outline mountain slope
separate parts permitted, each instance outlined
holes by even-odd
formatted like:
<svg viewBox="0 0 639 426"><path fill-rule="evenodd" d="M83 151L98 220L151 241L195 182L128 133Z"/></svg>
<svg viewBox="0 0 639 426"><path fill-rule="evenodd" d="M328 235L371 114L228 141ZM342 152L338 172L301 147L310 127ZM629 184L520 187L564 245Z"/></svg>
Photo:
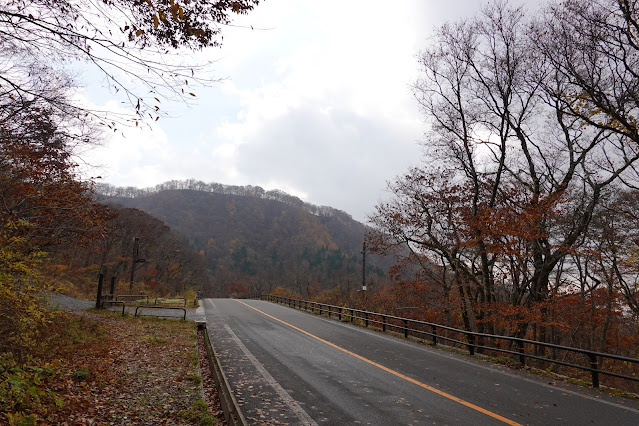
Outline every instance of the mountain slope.
<svg viewBox="0 0 639 426"><path fill-rule="evenodd" d="M287 202L286 194L276 193L283 201L258 194L241 195L189 189L162 189L155 191L137 191L133 197L108 197L110 202L140 209L163 221L186 238L191 246L205 255L208 267L221 293L228 293L229 286L242 284L261 292L282 285L302 294L309 292L311 287L329 288L338 285L352 287L361 284L361 249L367 227L335 209ZM371 255L367 260L368 276L384 277L389 263Z"/></svg>

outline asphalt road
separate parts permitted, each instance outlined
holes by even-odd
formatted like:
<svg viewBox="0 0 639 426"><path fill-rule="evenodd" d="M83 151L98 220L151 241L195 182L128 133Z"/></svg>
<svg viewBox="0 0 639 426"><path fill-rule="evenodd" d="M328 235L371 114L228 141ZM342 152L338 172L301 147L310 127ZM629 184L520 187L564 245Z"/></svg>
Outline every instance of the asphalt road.
<svg viewBox="0 0 639 426"><path fill-rule="evenodd" d="M207 326L222 367L247 418L254 424L372 424L376 425L447 424L495 425L504 424L559 425L639 425L639 402L609 396L601 392L561 383L554 383L522 371L513 371L468 357L433 348L263 301L220 299L205 299L204 306Z"/></svg>

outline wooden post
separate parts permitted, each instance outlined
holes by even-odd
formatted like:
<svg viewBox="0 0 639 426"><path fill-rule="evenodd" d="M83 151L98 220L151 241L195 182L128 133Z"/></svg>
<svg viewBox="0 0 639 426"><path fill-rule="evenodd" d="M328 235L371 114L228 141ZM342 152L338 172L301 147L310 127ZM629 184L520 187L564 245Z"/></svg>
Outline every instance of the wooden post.
<svg viewBox="0 0 639 426"><path fill-rule="evenodd" d="M105 274L105 268L101 266L100 272L98 278L98 285L97 292L95 309L101 309L102 307L102 293L103 281Z"/></svg>
<svg viewBox="0 0 639 426"><path fill-rule="evenodd" d="M110 293L112 299L114 296L115 284L117 275L113 275L111 278L110 289Z"/></svg>

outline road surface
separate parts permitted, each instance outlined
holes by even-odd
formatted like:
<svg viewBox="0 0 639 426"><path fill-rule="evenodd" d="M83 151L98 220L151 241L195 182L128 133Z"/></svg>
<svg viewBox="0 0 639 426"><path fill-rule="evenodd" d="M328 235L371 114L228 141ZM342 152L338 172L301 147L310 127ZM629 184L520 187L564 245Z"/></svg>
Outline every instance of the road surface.
<svg viewBox="0 0 639 426"><path fill-rule="evenodd" d="M469 357L434 348L264 301L223 299L205 299L204 306L207 328L223 369L247 419L254 424L319 424L334 425L357 424L389 425L446 424L497 425L509 424L554 425L639 425L639 402L613 397L598 391L555 382L520 371L514 371Z"/></svg>

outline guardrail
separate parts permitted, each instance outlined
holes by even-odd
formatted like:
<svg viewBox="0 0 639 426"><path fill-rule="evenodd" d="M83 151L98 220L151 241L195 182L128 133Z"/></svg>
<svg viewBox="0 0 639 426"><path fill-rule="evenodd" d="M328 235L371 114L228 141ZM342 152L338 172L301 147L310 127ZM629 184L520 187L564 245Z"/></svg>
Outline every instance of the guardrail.
<svg viewBox="0 0 639 426"><path fill-rule="evenodd" d="M178 310L182 310L184 314L182 319L185 320L186 318L186 314L187 312L185 308L177 307L164 306L148 305L140 305L136 307L135 314L134 316L137 317L138 315L138 311L141 309L161 309Z"/></svg>
<svg viewBox="0 0 639 426"><path fill-rule="evenodd" d="M124 301L123 301L104 300L102 302L103 307L106 304L112 304L110 305L117 304L121 304L122 306L122 316L126 315L125 314L125 312L126 306Z"/></svg>
<svg viewBox="0 0 639 426"><path fill-rule="evenodd" d="M135 302L135 300L139 300L146 299L146 303L148 306L149 302L149 296L144 294L134 295L128 295L124 294L126 295L116 295L115 298L116 302L119 299L124 299L129 300L133 299Z"/></svg>
<svg viewBox="0 0 639 426"><path fill-rule="evenodd" d="M352 322L361 321L367 328L371 323L379 326L384 333L388 330L399 332L407 339L410 335L430 337L432 344L436 346L439 341L445 341L466 347L470 355L474 355L477 349L493 351L512 355L524 366L527 358L590 372L592 387L599 388L599 374L639 382L639 377L621 374L601 369L602 360L608 359L632 364L639 367L639 359L536 341L516 337L495 335L467 331L433 323L362 310L358 309L272 295L261 295L260 299L286 305L298 309L320 314L327 314L329 318L336 316L341 322L344 317ZM584 355L587 359L588 365L581 365L542 356L525 350L528 348L546 348ZM513 349L504 348L496 346L488 346L482 343L486 340L508 342ZM449 337L448 334L454 334L457 338Z"/></svg>
<svg viewBox="0 0 639 426"><path fill-rule="evenodd" d="M206 326L206 322L197 322L198 329L203 330L205 341L205 345L210 364L212 368L219 395L221 407L228 425L235 426L248 426L248 422L241 410L240 406L235 396L226 376L221 367L216 353L207 331Z"/></svg>

